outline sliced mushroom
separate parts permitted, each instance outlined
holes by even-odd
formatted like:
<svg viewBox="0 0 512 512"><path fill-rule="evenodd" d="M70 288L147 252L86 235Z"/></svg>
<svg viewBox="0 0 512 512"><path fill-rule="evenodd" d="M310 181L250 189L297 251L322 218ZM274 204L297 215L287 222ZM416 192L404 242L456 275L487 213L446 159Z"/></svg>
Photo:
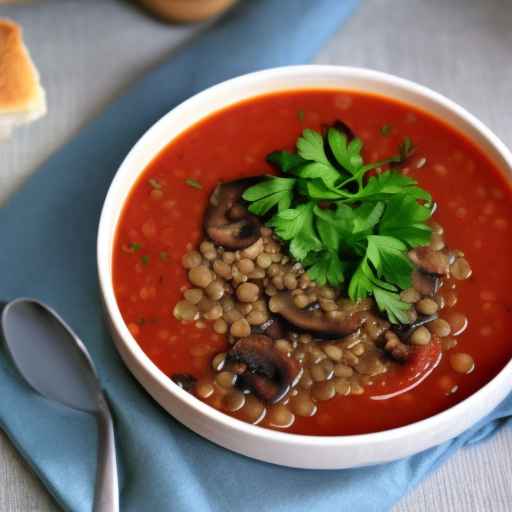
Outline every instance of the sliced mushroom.
<svg viewBox="0 0 512 512"><path fill-rule="evenodd" d="M269 337L262 335L252 335L238 341L228 353L226 360L227 364L242 363L246 370L239 374L236 385L243 390L250 390L261 399L269 403L276 403L283 397L296 382L300 376L300 368L296 360L277 350Z"/></svg>
<svg viewBox="0 0 512 512"><path fill-rule="evenodd" d="M449 259L448 255L440 251L435 251L429 247L417 247L409 252L409 257L416 266L422 271L429 274L442 275L448 274L449 270Z"/></svg>
<svg viewBox="0 0 512 512"><path fill-rule="evenodd" d="M193 375L184 373L183 374L179 373L174 373L176 374L171 375L171 380L183 389L188 392L192 392L195 387L197 380Z"/></svg>
<svg viewBox="0 0 512 512"><path fill-rule="evenodd" d="M210 196L209 203L204 219L204 227L207 234L215 243L231 250L240 250L249 247L259 239L260 235L261 224L258 218L250 213L245 205L242 195L245 190L259 181L260 177L252 177L219 184Z"/></svg>
<svg viewBox="0 0 512 512"><path fill-rule="evenodd" d="M300 309L294 303L292 297L291 292L280 292L270 298L269 307L272 312L280 315L294 327L299 330L307 332L315 336L326 339L336 339L347 335L357 330L367 320L367 315L365 312L347 313L340 312L339 318L333 319L328 317L319 311L312 311L308 309Z"/></svg>

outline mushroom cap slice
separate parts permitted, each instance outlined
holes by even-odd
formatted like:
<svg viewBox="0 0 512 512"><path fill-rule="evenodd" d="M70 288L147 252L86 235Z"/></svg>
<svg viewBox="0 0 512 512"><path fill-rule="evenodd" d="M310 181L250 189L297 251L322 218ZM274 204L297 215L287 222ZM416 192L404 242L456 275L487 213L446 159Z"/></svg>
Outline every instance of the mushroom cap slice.
<svg viewBox="0 0 512 512"><path fill-rule="evenodd" d="M227 354L226 363L243 363L246 367L245 371L239 374L236 385L244 389L248 389L261 399L268 403L275 403L281 399L297 381L301 373L300 368L297 361L276 349L273 342L269 337L262 335L252 335L238 341Z"/></svg>
<svg viewBox="0 0 512 512"><path fill-rule="evenodd" d="M271 299L269 305L271 311L282 317L298 330L306 332L318 337L326 339L336 339L350 334L356 331L368 319L368 312L359 311L347 313L340 312L339 318L332 319L323 314L319 311L313 311L310 309L300 309L294 303L290 291L276 293Z"/></svg>
<svg viewBox="0 0 512 512"><path fill-rule="evenodd" d="M257 217L249 212L242 197L243 192L249 187L260 181L261 177L252 177L218 184L210 196L209 203L204 218L204 229L211 240L227 249L234 250L239 250L247 248L258 240L260 236L261 222Z"/></svg>

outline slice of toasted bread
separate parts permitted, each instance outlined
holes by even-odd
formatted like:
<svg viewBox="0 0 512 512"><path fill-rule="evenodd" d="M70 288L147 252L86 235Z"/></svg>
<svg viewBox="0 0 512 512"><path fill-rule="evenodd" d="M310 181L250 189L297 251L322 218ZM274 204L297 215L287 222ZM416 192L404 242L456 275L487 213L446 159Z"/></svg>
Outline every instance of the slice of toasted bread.
<svg viewBox="0 0 512 512"><path fill-rule="evenodd" d="M7 137L15 126L33 121L46 113L46 104L45 93L40 84L38 73L23 42L21 28L14 22L4 19L0 19L0 139Z"/></svg>

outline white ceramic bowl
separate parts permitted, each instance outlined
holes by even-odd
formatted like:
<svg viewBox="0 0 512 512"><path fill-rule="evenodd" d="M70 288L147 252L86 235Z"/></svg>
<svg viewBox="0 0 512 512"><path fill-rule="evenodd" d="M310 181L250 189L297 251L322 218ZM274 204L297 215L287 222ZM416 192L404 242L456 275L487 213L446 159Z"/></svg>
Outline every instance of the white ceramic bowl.
<svg viewBox="0 0 512 512"><path fill-rule="evenodd" d="M399 78L371 70L330 66L300 66L273 69L242 76L222 83L197 94L171 111L150 128L131 150L121 165L113 181L104 204L99 227L97 251L100 284L107 317L116 346L126 365L151 396L173 416L195 432L226 448L260 460L293 467L323 469L352 467L386 462L407 456L441 443L459 434L490 412L512 390L512 361L490 382L470 397L442 413L407 426L382 432L362 435L327 437L297 435L274 431L245 423L226 415L202 402L176 385L147 357L129 331L123 320L114 295L112 280L112 255L114 238L121 211L128 194L140 175L161 149L182 132L210 114L245 99L270 92L308 88L333 88L366 91L391 97L419 107L446 121L474 141L505 172L512 172L512 155L500 140L484 125L460 106L427 88Z"/></svg>

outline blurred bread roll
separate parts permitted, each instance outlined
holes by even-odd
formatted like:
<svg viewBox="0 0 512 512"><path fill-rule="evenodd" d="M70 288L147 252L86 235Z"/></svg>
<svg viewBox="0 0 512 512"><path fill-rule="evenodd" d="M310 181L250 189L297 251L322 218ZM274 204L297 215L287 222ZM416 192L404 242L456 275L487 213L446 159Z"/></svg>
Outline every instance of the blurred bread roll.
<svg viewBox="0 0 512 512"><path fill-rule="evenodd" d="M236 0L139 0L142 5L159 17L167 21L188 22L196 22L205 20L210 17L220 13L233 5Z"/></svg>
<svg viewBox="0 0 512 512"><path fill-rule="evenodd" d="M0 140L7 137L16 126L33 121L46 113L46 104L45 93L40 84L39 74L23 42L21 28L12 21L0 18Z"/></svg>

